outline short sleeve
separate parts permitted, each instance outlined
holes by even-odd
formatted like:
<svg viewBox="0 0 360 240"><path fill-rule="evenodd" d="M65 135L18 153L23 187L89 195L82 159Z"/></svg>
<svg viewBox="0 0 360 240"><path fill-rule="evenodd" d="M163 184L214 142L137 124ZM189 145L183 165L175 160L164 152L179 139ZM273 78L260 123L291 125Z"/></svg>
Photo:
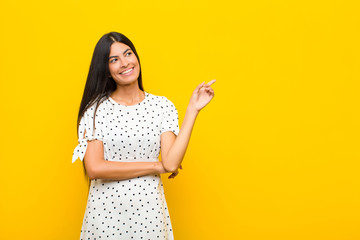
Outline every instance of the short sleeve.
<svg viewBox="0 0 360 240"><path fill-rule="evenodd" d="M178 135L179 131L178 114L178 112L175 106L170 100L163 96L162 111L163 109L163 118L161 128L161 133L168 131L172 131L174 134Z"/></svg>
<svg viewBox="0 0 360 240"><path fill-rule="evenodd" d="M80 121L78 131L78 144L74 150L72 160L72 162L75 162L79 157L82 162L87 148L87 141L93 140L96 139L103 141L103 137L101 125L100 116L98 115L99 109L98 107L97 112L97 113L95 117L95 130L94 127L94 112L96 104L97 103L95 103L86 110ZM85 137L84 135L85 129L86 130Z"/></svg>

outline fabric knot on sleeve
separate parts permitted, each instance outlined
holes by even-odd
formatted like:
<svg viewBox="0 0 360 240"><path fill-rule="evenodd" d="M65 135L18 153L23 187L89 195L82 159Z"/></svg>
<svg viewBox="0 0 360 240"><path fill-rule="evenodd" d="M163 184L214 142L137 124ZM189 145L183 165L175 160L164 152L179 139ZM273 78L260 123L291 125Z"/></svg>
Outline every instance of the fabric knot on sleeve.
<svg viewBox="0 0 360 240"><path fill-rule="evenodd" d="M87 148L87 139L82 139L78 141L80 142L79 143L74 150L72 159L72 163L74 163L79 157L82 162Z"/></svg>
<svg viewBox="0 0 360 240"><path fill-rule="evenodd" d="M78 135L79 136L78 143L79 143L74 150L72 158L72 163L74 163L79 157L81 161L83 161L85 153L87 149L88 143L88 141L96 139L103 141L102 130L99 119L95 122L97 126L93 129L94 118L93 114L94 112L94 108L93 106L88 108L81 119L79 124Z"/></svg>

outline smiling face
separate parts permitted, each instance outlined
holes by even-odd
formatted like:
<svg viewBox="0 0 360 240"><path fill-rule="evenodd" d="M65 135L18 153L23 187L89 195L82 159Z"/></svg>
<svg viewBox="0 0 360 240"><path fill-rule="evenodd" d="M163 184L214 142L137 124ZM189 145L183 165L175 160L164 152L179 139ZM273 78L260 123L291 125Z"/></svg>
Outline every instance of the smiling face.
<svg viewBox="0 0 360 240"><path fill-rule="evenodd" d="M111 77L113 78L117 85L124 85L137 84L138 79L140 70L140 68L138 60L134 53L129 46L120 42L114 42L111 46L110 51L109 60L109 69Z"/></svg>

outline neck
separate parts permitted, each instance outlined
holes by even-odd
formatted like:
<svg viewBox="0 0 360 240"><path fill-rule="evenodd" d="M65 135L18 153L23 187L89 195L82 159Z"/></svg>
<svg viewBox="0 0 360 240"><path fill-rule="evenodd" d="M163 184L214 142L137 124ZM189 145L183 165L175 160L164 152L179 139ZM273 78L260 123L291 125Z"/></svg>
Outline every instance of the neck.
<svg viewBox="0 0 360 240"><path fill-rule="evenodd" d="M114 99L115 100L124 102L126 104L131 104L139 102L143 100L144 96L144 94L142 90L140 90L140 89L137 83L135 84L124 86L120 86L122 87L117 86L116 90L110 94L110 97Z"/></svg>

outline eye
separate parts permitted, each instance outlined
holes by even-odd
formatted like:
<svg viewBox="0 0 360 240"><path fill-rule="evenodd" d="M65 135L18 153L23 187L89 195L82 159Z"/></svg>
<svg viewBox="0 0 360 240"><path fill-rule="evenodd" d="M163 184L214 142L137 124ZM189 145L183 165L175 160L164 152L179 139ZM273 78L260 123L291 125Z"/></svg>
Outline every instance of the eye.
<svg viewBox="0 0 360 240"><path fill-rule="evenodd" d="M110 63L115 62L113 61L118 59L114 58L112 58L114 59L110 60Z"/></svg>
<svg viewBox="0 0 360 240"><path fill-rule="evenodd" d="M128 51L126 54L126 56L128 56L132 54L132 52Z"/></svg>

